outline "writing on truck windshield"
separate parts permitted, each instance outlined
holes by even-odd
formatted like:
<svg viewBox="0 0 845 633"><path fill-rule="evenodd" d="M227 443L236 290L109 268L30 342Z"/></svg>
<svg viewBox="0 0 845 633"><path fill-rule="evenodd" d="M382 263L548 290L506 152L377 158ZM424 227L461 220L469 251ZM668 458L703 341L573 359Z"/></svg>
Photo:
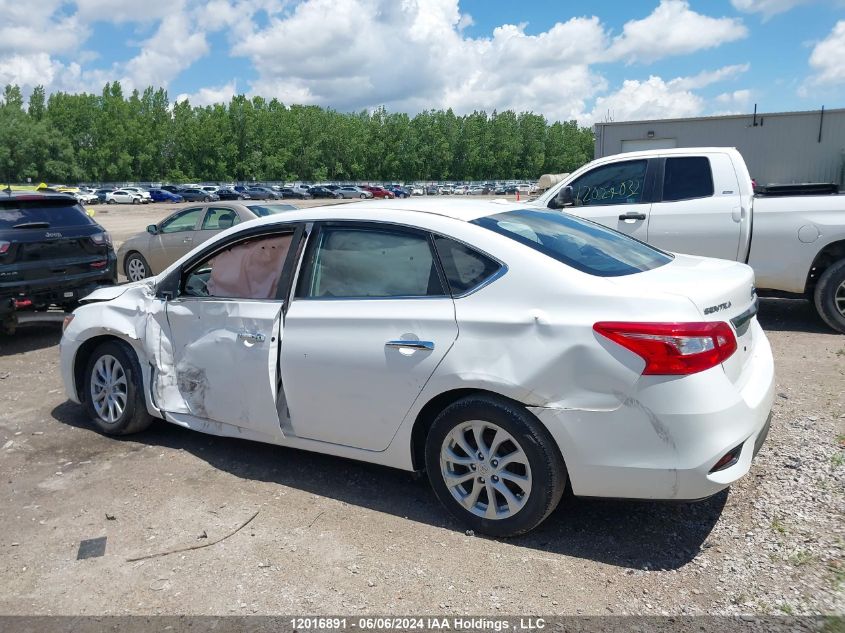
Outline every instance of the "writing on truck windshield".
<svg viewBox="0 0 845 633"><path fill-rule="evenodd" d="M473 223L501 234L582 272L597 276L608 277L628 275L655 269L672 261L673 256L628 236L594 223L559 212L548 210L516 210L475 219Z"/></svg>

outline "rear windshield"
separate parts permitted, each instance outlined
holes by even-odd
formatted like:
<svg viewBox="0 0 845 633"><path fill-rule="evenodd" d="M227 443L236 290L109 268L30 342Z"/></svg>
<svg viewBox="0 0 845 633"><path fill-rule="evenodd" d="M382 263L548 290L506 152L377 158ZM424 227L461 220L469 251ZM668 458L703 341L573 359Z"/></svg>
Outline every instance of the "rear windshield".
<svg viewBox="0 0 845 633"><path fill-rule="evenodd" d="M94 223L81 209L78 205L73 202L62 200L2 200L0 204L0 230L16 228L40 228L86 226Z"/></svg>
<svg viewBox="0 0 845 633"><path fill-rule="evenodd" d="M672 262L672 256L635 239L597 224L561 212L542 210L517 210L475 219L473 223L501 234L578 270L595 276L610 277L627 275L651 270Z"/></svg>
<svg viewBox="0 0 845 633"><path fill-rule="evenodd" d="M269 204L265 205L251 205L247 207L258 217L264 217L275 214L296 209L295 206L288 204Z"/></svg>

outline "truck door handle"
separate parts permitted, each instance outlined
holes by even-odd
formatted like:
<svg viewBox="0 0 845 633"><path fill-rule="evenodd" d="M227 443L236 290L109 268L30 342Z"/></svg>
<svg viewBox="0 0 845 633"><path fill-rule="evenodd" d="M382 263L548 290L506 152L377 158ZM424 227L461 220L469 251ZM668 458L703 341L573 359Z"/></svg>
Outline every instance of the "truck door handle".
<svg viewBox="0 0 845 633"><path fill-rule="evenodd" d="M393 340L385 343L385 347L392 348L408 348L416 350L434 351L434 343L430 341L402 340Z"/></svg>
<svg viewBox="0 0 845 633"><path fill-rule="evenodd" d="M630 213L619 215L618 218L620 220L646 220L646 215L642 213L638 213L628 212Z"/></svg>
<svg viewBox="0 0 845 633"><path fill-rule="evenodd" d="M237 333L237 338L240 340L256 342L264 342L266 337L261 333L257 333L242 331Z"/></svg>

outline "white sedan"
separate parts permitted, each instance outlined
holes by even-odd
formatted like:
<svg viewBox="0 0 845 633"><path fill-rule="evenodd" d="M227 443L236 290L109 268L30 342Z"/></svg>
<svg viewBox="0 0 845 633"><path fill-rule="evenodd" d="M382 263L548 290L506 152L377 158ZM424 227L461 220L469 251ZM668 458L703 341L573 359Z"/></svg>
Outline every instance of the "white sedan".
<svg viewBox="0 0 845 633"><path fill-rule="evenodd" d="M93 292L68 320L61 343L61 367L69 399L83 404L97 429L116 436L144 430L155 417L206 433L250 439L427 473L435 492L446 507L472 529L501 537L534 529L555 509L568 482L575 495L690 500L711 496L744 475L766 435L773 398L773 361L770 346L758 323L751 268L734 262L669 254L594 223L552 210L527 210L513 204L406 200L297 210L240 224L198 247L154 278Z"/></svg>
<svg viewBox="0 0 845 633"><path fill-rule="evenodd" d="M139 193L127 190L116 190L107 193L105 197L105 201L110 204L138 204L142 203L143 199Z"/></svg>

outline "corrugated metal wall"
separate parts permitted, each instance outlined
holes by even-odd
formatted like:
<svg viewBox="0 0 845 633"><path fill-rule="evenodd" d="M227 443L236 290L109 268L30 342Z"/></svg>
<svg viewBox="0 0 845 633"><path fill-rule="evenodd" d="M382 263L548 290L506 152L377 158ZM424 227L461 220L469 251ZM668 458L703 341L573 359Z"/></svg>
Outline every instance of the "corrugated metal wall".
<svg viewBox="0 0 845 633"><path fill-rule="evenodd" d="M627 147L646 147L650 140L657 146L673 139L678 147L720 146L735 147L740 151L758 184L809 182L836 182L845 188L845 109L825 110L819 139L820 111L770 114L758 114L754 126L754 117L750 115L622 123L596 123L595 155L599 157L623 152L623 141Z"/></svg>

